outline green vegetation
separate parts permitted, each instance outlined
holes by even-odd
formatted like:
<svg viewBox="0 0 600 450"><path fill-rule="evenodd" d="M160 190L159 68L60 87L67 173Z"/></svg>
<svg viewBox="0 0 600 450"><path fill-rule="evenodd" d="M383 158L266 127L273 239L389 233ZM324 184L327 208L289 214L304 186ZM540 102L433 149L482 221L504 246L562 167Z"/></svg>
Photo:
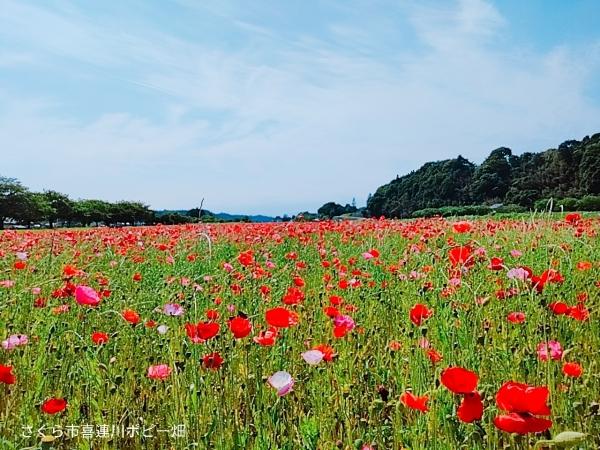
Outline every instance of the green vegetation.
<svg viewBox="0 0 600 450"><path fill-rule="evenodd" d="M574 140L566 141L557 148L538 153L525 153L516 157L507 147L495 149L478 167L461 156L455 159L427 163L417 170L381 186L367 202L367 209L372 216L401 217L417 216L417 211L425 210L428 215L433 208L501 203L529 209L546 203L543 199L565 199L569 209L600 210L596 195L600 195L600 133L579 141ZM556 205L562 204L555 200Z"/></svg>

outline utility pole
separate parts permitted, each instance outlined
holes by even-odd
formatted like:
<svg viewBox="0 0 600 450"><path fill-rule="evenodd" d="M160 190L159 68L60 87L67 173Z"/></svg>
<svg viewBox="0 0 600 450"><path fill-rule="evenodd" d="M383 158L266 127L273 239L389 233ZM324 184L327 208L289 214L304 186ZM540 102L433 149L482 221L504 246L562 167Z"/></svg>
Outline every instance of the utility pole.
<svg viewBox="0 0 600 450"><path fill-rule="evenodd" d="M204 200L204 198L202 198L201 203L198 209L199 210L198 212L198 216L200 222L201 220L201 213Z"/></svg>

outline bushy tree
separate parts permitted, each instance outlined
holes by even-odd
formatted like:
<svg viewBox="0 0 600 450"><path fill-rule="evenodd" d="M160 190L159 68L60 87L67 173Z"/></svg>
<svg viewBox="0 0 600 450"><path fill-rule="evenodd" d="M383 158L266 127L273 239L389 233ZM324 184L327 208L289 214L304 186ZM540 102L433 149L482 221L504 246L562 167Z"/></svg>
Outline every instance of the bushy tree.
<svg viewBox="0 0 600 450"><path fill-rule="evenodd" d="M0 176L0 229L4 229L4 223L8 218L16 219L26 207L27 201L28 189L24 186L16 179Z"/></svg>
<svg viewBox="0 0 600 450"><path fill-rule="evenodd" d="M50 212L47 218L51 229L57 221L60 221L68 223L73 219L74 211L74 203L67 195L51 190L47 190L42 194L51 208Z"/></svg>
<svg viewBox="0 0 600 450"><path fill-rule="evenodd" d="M509 159L513 152L508 148L502 147L493 151L474 172L470 187L473 200L477 202L494 201L492 200L502 201L506 194L510 186L511 180L511 167Z"/></svg>

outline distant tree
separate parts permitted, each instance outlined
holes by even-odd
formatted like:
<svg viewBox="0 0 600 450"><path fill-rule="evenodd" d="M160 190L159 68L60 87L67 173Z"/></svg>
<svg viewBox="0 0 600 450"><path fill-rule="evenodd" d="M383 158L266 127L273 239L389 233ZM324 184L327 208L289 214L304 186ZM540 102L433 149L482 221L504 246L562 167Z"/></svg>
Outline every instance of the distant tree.
<svg viewBox="0 0 600 450"><path fill-rule="evenodd" d="M600 194L600 142L599 142L587 147L583 153L580 165L580 190L588 194Z"/></svg>
<svg viewBox="0 0 600 450"><path fill-rule="evenodd" d="M111 223L117 223L134 225L135 224L144 223L144 224L153 222L155 217L154 212L149 209L149 207L141 202L127 201L120 201L109 206L108 216L107 220Z"/></svg>
<svg viewBox="0 0 600 450"><path fill-rule="evenodd" d="M316 211L320 216L330 218L344 214L346 212L346 208L343 206L334 202L327 202Z"/></svg>
<svg viewBox="0 0 600 450"><path fill-rule="evenodd" d="M216 221L216 217L214 213L208 210L204 209L197 208L193 208L189 210L188 210L185 215L193 218L200 219L204 222L209 222Z"/></svg>
<svg viewBox="0 0 600 450"><path fill-rule="evenodd" d="M483 162L474 172L470 188L473 200L478 203L481 202L494 200L499 201L503 200L510 186L511 180L511 167L509 159L513 152L508 148L502 147L492 151L488 157Z"/></svg>
<svg viewBox="0 0 600 450"><path fill-rule="evenodd" d="M426 163L421 168L402 177L397 178L386 185L380 187L368 201L367 208L369 215L373 216L400 217L408 217L415 210L453 205L471 204L470 183L476 166L461 156L454 159Z"/></svg>
<svg viewBox="0 0 600 450"><path fill-rule="evenodd" d="M9 218L16 219L26 206L28 189L20 183L17 179L0 176L0 229L4 229L4 222Z"/></svg>
<svg viewBox="0 0 600 450"><path fill-rule="evenodd" d="M111 214L112 206L110 203L99 200L91 200L85 199L83 200L79 200L75 203L74 212L74 218L84 226L88 226L94 223L97 225L101 223L110 224L112 218Z"/></svg>
<svg viewBox="0 0 600 450"><path fill-rule="evenodd" d="M57 221L60 221L69 223L73 218L75 204L67 195L51 190L45 190L43 195L51 208L50 213L47 218L51 229Z"/></svg>
<svg viewBox="0 0 600 450"><path fill-rule="evenodd" d="M194 221L194 219L186 215L175 213L170 213L163 215L156 219L161 223L167 225L174 225L190 223Z"/></svg>
<svg viewBox="0 0 600 450"><path fill-rule="evenodd" d="M37 193L27 192L24 196L20 210L14 214L14 219L30 228L33 223L40 223L46 220L51 216L55 214L54 208L52 207L43 193Z"/></svg>

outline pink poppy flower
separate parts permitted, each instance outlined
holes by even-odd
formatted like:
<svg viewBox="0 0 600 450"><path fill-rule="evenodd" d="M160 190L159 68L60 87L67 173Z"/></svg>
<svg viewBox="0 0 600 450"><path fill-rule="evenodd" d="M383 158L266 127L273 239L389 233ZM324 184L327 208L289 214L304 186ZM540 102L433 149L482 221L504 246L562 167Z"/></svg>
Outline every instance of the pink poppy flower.
<svg viewBox="0 0 600 450"><path fill-rule="evenodd" d="M182 316L185 312L184 308L179 304L175 303L166 303L163 308L163 312L165 315L174 316Z"/></svg>
<svg viewBox="0 0 600 450"><path fill-rule="evenodd" d="M529 278L529 274L524 268L520 267L516 268L514 268L509 270L507 273L507 277L512 280L517 280L524 281L528 279Z"/></svg>
<svg viewBox="0 0 600 450"><path fill-rule="evenodd" d="M10 335L6 340L2 341L2 347L6 350L12 350L17 347L20 346L26 345L28 342L28 336L24 335Z"/></svg>
<svg viewBox="0 0 600 450"><path fill-rule="evenodd" d="M100 297L96 291L92 288L87 286L80 285L75 288L75 298L77 303L81 305L85 305L94 307L98 305L101 301Z"/></svg>
<svg viewBox="0 0 600 450"><path fill-rule="evenodd" d="M164 380L170 376L172 369L168 365L164 364L158 365L153 365L148 368L147 376L152 379L160 380Z"/></svg>
<svg viewBox="0 0 600 450"><path fill-rule="evenodd" d="M562 358L563 352L561 344L557 341L550 341L547 343L542 341L537 347L537 353L540 360L544 361L548 361L549 358L553 360L559 360Z"/></svg>
<svg viewBox="0 0 600 450"><path fill-rule="evenodd" d="M288 372L284 371L278 371L268 378L268 382L270 386L277 390L277 396L283 396L291 392L294 384L294 380Z"/></svg>
<svg viewBox="0 0 600 450"><path fill-rule="evenodd" d="M312 365L316 365L320 363L323 359L324 357L324 353L319 350L310 350L303 353L302 352L302 357L307 364Z"/></svg>

